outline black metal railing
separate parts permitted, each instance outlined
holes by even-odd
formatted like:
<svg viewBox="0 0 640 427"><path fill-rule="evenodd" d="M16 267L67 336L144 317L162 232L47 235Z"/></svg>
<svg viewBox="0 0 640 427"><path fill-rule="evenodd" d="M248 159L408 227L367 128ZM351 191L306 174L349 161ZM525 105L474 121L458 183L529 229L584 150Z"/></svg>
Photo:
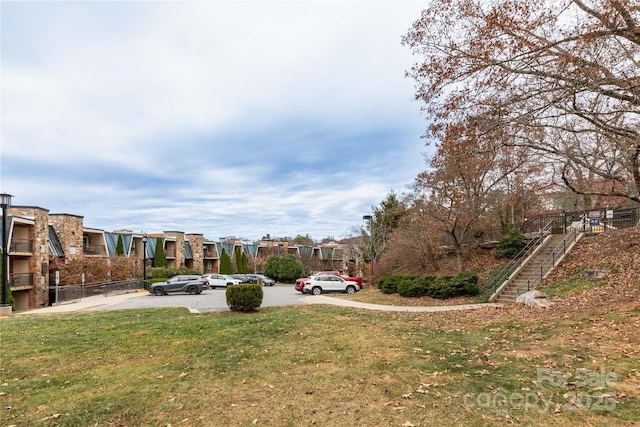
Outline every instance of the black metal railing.
<svg viewBox="0 0 640 427"><path fill-rule="evenodd" d="M101 295L106 296L132 292L136 291L140 289L144 289L144 281L140 278L129 279L117 281L105 281L86 284L76 284L61 286L54 286L49 288L49 298L50 304L54 304L63 302L76 300L91 296Z"/></svg>
<svg viewBox="0 0 640 427"><path fill-rule="evenodd" d="M497 289L516 271L521 264L523 259L530 255L540 243L544 241L545 236L549 235L552 229L556 224L555 220L551 220L545 225L530 238L524 248L519 251L516 255L512 257L510 261L502 267L498 273L484 286L485 294L494 294Z"/></svg>
<svg viewBox="0 0 640 427"><path fill-rule="evenodd" d="M12 239L9 246L11 254L20 253L33 253L33 241L26 239Z"/></svg>
<svg viewBox="0 0 640 427"><path fill-rule="evenodd" d="M10 288L32 287L34 282L32 274L28 273L24 273L22 274L11 274L9 278L9 284Z"/></svg>
<svg viewBox="0 0 640 427"><path fill-rule="evenodd" d="M517 288L517 294L520 294L524 292L529 291L535 287L544 277L560 260L568 251L571 245L577 240L578 236L582 231L578 229L572 229L567 232L564 238L534 272L526 279L525 284Z"/></svg>
<svg viewBox="0 0 640 427"><path fill-rule="evenodd" d="M105 246L103 245L84 245L83 248L83 253L86 255L105 255L106 253Z"/></svg>

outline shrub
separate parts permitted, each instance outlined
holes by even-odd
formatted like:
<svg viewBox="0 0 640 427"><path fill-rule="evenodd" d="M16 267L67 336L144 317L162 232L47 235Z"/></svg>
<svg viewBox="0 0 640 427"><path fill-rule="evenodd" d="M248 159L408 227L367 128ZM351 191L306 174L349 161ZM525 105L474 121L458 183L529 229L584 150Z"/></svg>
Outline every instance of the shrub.
<svg viewBox="0 0 640 427"><path fill-rule="evenodd" d="M478 278L476 273L468 272L458 273L458 276L442 276L434 278L433 279L428 287L428 291L425 295L439 299L445 299L458 296L472 296L477 295L480 291L478 284L477 285Z"/></svg>
<svg viewBox="0 0 640 427"><path fill-rule="evenodd" d="M399 276L391 275L384 275L379 277L377 281L377 285L380 290L385 294L390 294L397 293L397 285L399 281Z"/></svg>
<svg viewBox="0 0 640 427"><path fill-rule="evenodd" d="M263 291L261 286L257 284L238 284L240 285L228 286L226 289L226 300L227 304L232 311L247 312L255 311L261 305L263 298Z"/></svg>
<svg viewBox="0 0 640 427"><path fill-rule="evenodd" d="M305 275L304 267L300 260L293 255L290 254L280 257L273 255L268 257L262 268L263 274L277 281L292 282Z"/></svg>
<svg viewBox="0 0 640 427"><path fill-rule="evenodd" d="M415 275L407 275L402 277L401 281L397 285L398 292L401 296L410 297L420 297L426 295L428 290L429 285L431 280L431 276L427 276L423 277Z"/></svg>
<svg viewBox="0 0 640 427"><path fill-rule="evenodd" d="M495 256L497 259L506 258L514 258L526 246L526 242L524 234L518 230L511 228L504 228L502 236L498 242Z"/></svg>
<svg viewBox="0 0 640 427"><path fill-rule="evenodd" d="M415 297L428 296L433 298L444 299L463 295L473 296L479 294L478 277L476 273L472 272L464 272L454 276L441 276L395 275L387 275L381 276L378 280L378 286L384 294L398 293L404 297Z"/></svg>

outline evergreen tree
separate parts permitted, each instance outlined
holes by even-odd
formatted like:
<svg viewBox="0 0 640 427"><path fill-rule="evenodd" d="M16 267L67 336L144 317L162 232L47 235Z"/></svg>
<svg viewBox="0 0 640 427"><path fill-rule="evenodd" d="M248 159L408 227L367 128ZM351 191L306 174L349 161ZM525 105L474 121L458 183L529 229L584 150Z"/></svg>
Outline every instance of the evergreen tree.
<svg viewBox="0 0 640 427"><path fill-rule="evenodd" d="M241 261L242 269L241 273L249 273L248 260L248 259L245 253L243 252L241 257Z"/></svg>
<svg viewBox="0 0 640 427"><path fill-rule="evenodd" d="M124 247L122 235L119 234L118 237L116 248L116 255L119 256L123 256L124 254Z"/></svg>
<svg viewBox="0 0 640 427"><path fill-rule="evenodd" d="M232 274L233 270L230 256L226 253L225 249L223 247L220 257L220 274Z"/></svg>
<svg viewBox="0 0 640 427"><path fill-rule="evenodd" d="M242 268L242 255L241 248L237 245L234 249L234 255L235 269L237 273L243 273Z"/></svg>
<svg viewBox="0 0 640 427"><path fill-rule="evenodd" d="M166 257L164 253L163 244L163 242L161 238L156 238L155 253L154 259L153 262L153 267L167 267L167 261Z"/></svg>

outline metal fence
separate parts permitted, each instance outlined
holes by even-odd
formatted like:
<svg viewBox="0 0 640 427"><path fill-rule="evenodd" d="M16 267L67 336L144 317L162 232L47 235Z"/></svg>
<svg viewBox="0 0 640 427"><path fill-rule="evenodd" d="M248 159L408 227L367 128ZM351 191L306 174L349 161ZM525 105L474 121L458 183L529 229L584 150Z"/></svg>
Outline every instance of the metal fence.
<svg viewBox="0 0 640 427"><path fill-rule="evenodd" d="M617 209L605 207L584 210L566 211L538 215L523 222L513 224L509 227L519 230L527 236L534 235L545 228L550 222L567 232L575 229L588 233L596 233L633 227L640 224L640 207ZM476 240L477 243L496 241L502 237L502 227L491 227L483 232Z"/></svg>
<svg viewBox="0 0 640 427"><path fill-rule="evenodd" d="M107 281L73 285L55 286L49 288L49 299L50 305L81 299L87 297L99 295L107 296L131 292L144 288L144 281L140 278L117 281Z"/></svg>

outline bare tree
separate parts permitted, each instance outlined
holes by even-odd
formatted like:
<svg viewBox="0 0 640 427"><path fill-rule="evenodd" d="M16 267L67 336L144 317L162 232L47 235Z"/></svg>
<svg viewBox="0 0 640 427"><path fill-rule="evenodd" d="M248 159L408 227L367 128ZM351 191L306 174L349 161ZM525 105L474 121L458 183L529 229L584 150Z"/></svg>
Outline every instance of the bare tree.
<svg viewBox="0 0 640 427"><path fill-rule="evenodd" d="M439 244L439 237L432 221L423 212L419 205L410 207L407 213L399 222L389 241L384 259L384 263L379 269L379 274L428 274L438 271L438 261L434 250Z"/></svg>
<svg viewBox="0 0 640 427"><path fill-rule="evenodd" d="M504 193L504 187L508 176L524 167L531 159L526 156L526 151L515 147L506 148L500 141L500 135L485 128L487 122L481 118L471 118L464 122L446 125L437 132L441 141L437 153L430 163L431 169L418 175L413 188L414 205L425 215L429 217L435 228L447 237L456 254L458 272L464 271L463 245L471 241L475 227L498 197Z"/></svg>
<svg viewBox="0 0 640 427"><path fill-rule="evenodd" d="M638 67L640 56L640 6L639 0L537 0L525 2L518 0L432 0L402 41L424 59L407 73L417 81L416 99L423 101L431 123L427 136L434 136L448 123L458 123L470 116L485 116L509 138L500 138L504 144L522 146L545 157L555 174L555 179L576 193L589 197L611 195L640 203L640 132L638 120L640 103L640 78Z"/></svg>

